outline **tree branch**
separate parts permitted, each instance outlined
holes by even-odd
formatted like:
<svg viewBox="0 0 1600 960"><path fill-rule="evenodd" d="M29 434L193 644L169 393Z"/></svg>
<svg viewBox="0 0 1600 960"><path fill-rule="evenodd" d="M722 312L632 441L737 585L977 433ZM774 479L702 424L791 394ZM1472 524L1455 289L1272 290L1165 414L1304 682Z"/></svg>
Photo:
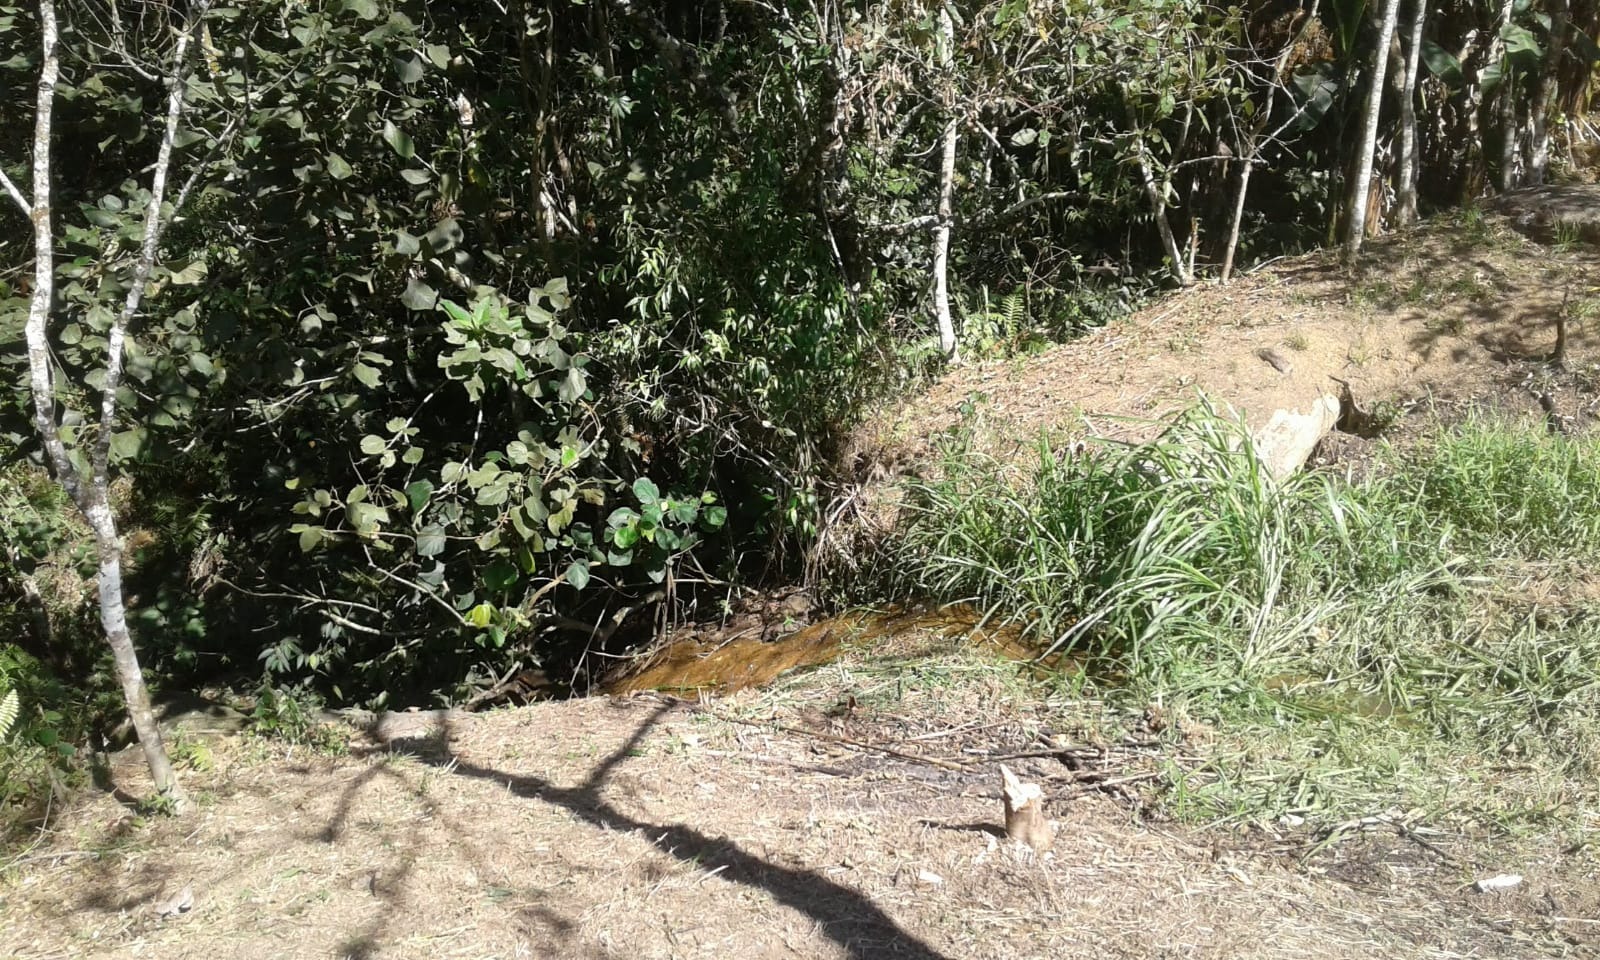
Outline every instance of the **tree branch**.
<svg viewBox="0 0 1600 960"><path fill-rule="evenodd" d="M25 197L10 178L0 169L0 186L3 186L6 192L17 204L24 215L31 218L32 208Z"/></svg>
<svg viewBox="0 0 1600 960"><path fill-rule="evenodd" d="M35 243L34 285L25 331L30 370L30 383L34 406L34 422L51 468L68 495L81 504L82 486L62 441L56 421L53 365L47 337L47 325L53 297L53 237L51 223L51 145L53 102L59 75L58 28L53 0L39 0L42 57L37 94L33 149L33 200L29 208Z"/></svg>
<svg viewBox="0 0 1600 960"><path fill-rule="evenodd" d="M176 133L183 112L187 87L187 63L190 44L209 8L211 0L198 0L192 11L190 21L179 36L168 82L170 86L166 119L153 172L139 256L135 264L134 275L122 310L113 322L108 333L107 358L101 406L100 430L91 461L92 474L97 484L105 481L117 410L116 392L122 376L124 345L127 327L138 310L158 253L159 240L165 228L162 212Z"/></svg>

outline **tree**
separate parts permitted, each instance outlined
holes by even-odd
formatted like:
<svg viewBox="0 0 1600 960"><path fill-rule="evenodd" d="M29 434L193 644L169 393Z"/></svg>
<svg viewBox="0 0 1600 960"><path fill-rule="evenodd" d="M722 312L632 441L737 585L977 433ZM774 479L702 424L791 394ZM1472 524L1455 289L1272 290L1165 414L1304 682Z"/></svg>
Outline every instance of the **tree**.
<svg viewBox="0 0 1600 960"><path fill-rule="evenodd" d="M186 19L172 28L176 39L160 79L166 89L166 106L126 294L107 331L98 426L95 432L72 430L58 413L59 379L51 351L51 326L55 313L57 240L54 227L52 164L53 116L60 74L60 27L54 0L38 0L41 55L32 144L31 198L0 170L0 185L31 221L34 244L33 284L25 330L34 423L49 469L91 528L97 549L98 604L102 629L112 652L122 692L158 792L181 805L182 794L165 748L127 621L122 569L124 549L110 495L112 453L126 435L119 430L119 405L128 327L138 315L157 260L162 236L197 180L192 176L169 205L166 199L175 143L187 103L190 50L211 0L197 0Z"/></svg>
<svg viewBox="0 0 1600 960"><path fill-rule="evenodd" d="M1362 117L1362 135L1358 146L1357 173L1350 186L1347 214L1347 235L1344 254L1347 262L1353 262L1365 237L1367 210L1377 139L1379 117L1390 47L1398 20L1399 0L1385 0L1374 48L1368 94Z"/></svg>
<svg viewBox="0 0 1600 960"><path fill-rule="evenodd" d="M1413 0L1414 8L1406 43L1403 80L1401 86L1400 114L1401 138L1396 182L1397 222L1402 225L1414 222L1417 218L1416 182L1417 178L1417 130L1415 104L1428 0Z"/></svg>
<svg viewBox="0 0 1600 960"><path fill-rule="evenodd" d="M953 89L948 86L945 92L946 109L949 113L941 139L941 158L937 214L938 222L935 230L933 268L935 310L941 351L947 360L958 361L958 346L951 313L948 284L948 262L951 233L952 206L959 128L956 101ZM951 68L951 55L954 39L951 17L947 7L942 7L939 14L940 31L938 60L942 71L948 75Z"/></svg>
<svg viewBox="0 0 1600 960"><path fill-rule="evenodd" d="M1529 116L1530 135L1527 181L1535 185L1544 183L1547 177L1550 155L1549 120L1555 104L1566 47L1570 21L1568 0L1552 0L1549 4L1549 40L1546 58L1539 72Z"/></svg>

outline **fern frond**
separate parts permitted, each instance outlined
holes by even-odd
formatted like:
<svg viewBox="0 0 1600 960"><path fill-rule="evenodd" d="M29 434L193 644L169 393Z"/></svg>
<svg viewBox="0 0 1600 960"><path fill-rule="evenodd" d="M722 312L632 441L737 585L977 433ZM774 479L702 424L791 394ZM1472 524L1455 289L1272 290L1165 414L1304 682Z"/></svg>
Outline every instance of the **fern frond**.
<svg viewBox="0 0 1600 960"><path fill-rule="evenodd" d="M0 743L4 743L7 739L11 729L18 718L20 705L17 691L13 689L7 692L5 696L0 699Z"/></svg>

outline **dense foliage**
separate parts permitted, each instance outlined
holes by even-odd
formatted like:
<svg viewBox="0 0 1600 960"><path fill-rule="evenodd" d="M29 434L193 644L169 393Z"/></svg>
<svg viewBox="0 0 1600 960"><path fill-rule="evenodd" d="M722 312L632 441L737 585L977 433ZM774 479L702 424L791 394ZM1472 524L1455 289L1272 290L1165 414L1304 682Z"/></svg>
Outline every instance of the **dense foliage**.
<svg viewBox="0 0 1600 960"><path fill-rule="evenodd" d="M1227 254L1235 206L1243 213L1242 263L1321 241L1336 229L1371 39L1364 3L1218 5L1192 0L821 3L517 0L508 6L398 0L255 0L212 9L204 24L173 181L194 186L165 242L128 350L121 425L110 444L123 476L137 638L161 671L268 673L350 701L452 695L515 661L575 665L657 617L714 611L729 582L793 572L827 512L841 440L872 398L939 362L930 312L932 228L949 228L951 297L967 355L1011 352L1093 326L1157 288L1214 272ZM56 359L69 376L61 427L71 443L92 440L97 373L114 304L127 290L163 88L151 64L170 46L176 6L85 0L62 5L64 60L58 124ZM1442 4L1426 21L1420 138L1424 206L1450 204L1531 166L1535 118L1548 116L1560 148L1579 136L1595 49L1590 7ZM32 257L16 209L0 207L0 426L12 471L32 454L18 338ZM37 631L23 591L39 559L73 540L57 520L36 517L0 500L0 528L23 546L0 557L7 630ZM0 2L0 125L31 126L38 26L28 5ZM0 169L25 184L29 144L18 136L0 142ZM59 609L58 647L90 649ZM57 658L86 674L96 653ZM939 146L956 142L947 176Z"/></svg>

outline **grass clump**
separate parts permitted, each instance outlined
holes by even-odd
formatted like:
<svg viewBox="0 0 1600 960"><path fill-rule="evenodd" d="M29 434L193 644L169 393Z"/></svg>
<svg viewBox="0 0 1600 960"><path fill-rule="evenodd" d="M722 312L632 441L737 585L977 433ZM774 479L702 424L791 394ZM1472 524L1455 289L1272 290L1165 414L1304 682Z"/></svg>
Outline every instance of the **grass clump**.
<svg viewBox="0 0 1600 960"><path fill-rule="evenodd" d="M1506 824L1547 817L1592 800L1600 759L1600 626L1569 605L1488 599L1483 574L1534 561L1591 559L1600 554L1600 444L1546 435L1541 427L1474 418L1406 451L1386 451L1381 468L1359 483L1318 471L1275 480L1236 425L1202 406L1151 444L1055 450L1043 443L1022 465L999 463L955 442L930 478L910 483L905 514L892 550L895 591L903 596L977 604L990 620L1014 623L1044 650L1071 650L1102 697L1133 710L1163 704L1218 731L1202 758L1171 770L1167 800L1173 812L1201 818L1361 815L1396 806L1444 812L1470 797L1473 816Z"/></svg>

